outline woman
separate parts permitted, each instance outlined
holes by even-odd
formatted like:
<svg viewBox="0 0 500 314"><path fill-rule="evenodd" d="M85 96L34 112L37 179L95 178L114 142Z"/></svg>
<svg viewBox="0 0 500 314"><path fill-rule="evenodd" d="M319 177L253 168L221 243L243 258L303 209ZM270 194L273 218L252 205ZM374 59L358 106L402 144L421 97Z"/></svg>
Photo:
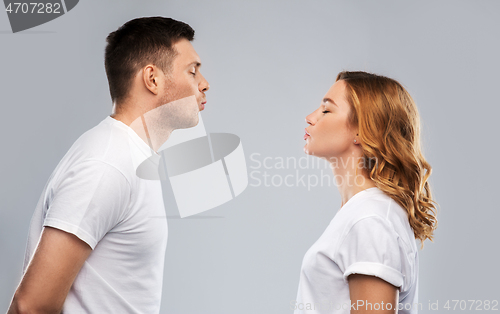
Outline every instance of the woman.
<svg viewBox="0 0 500 314"><path fill-rule="evenodd" d="M422 155L419 136L420 131L418 111L410 95L399 83L392 79L364 72L341 72L318 108L306 118L305 153L329 160L342 200L342 206L321 236L305 254L302 264L297 300L294 305L295 313L397 313L416 313L423 306L418 304L418 251L415 239L420 239L422 248L426 239L432 240L437 221L428 179L431 173L431 168Z"/></svg>

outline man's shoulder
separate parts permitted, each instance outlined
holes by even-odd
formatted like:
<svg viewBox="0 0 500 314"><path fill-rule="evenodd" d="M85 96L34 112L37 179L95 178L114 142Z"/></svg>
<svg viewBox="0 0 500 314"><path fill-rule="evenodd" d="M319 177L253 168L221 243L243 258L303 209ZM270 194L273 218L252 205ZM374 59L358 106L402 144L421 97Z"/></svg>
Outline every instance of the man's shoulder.
<svg viewBox="0 0 500 314"><path fill-rule="evenodd" d="M97 160L116 168L125 175L129 174L133 169L131 154L131 149L133 149L130 144L129 136L126 131L118 127L106 118L100 122L100 123L83 133L73 144L63 159L66 159L68 166L77 164L89 160Z"/></svg>

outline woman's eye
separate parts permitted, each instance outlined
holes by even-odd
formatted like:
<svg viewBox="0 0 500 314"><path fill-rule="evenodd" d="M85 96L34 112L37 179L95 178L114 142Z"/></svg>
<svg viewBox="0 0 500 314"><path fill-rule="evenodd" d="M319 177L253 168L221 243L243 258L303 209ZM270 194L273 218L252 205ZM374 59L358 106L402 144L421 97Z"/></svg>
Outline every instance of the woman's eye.
<svg viewBox="0 0 500 314"><path fill-rule="evenodd" d="M196 75L196 72L189 72L193 75Z"/></svg>
<svg viewBox="0 0 500 314"><path fill-rule="evenodd" d="M328 110L324 110L324 111L321 112L323 113L328 113L329 111Z"/></svg>

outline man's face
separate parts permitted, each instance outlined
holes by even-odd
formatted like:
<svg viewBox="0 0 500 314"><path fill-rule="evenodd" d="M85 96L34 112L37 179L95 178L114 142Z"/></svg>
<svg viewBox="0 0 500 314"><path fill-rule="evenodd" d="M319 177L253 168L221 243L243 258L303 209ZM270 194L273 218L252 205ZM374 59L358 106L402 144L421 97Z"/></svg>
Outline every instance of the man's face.
<svg viewBox="0 0 500 314"><path fill-rule="evenodd" d="M201 62L199 57L192 45L191 42L186 39L181 39L172 46L178 52L173 61L171 71L167 75L167 83L165 89L165 95L163 100L163 104L191 96L195 96L199 110L200 112L205 108L206 98L205 92L209 89L209 85L207 81L202 75L200 71Z"/></svg>

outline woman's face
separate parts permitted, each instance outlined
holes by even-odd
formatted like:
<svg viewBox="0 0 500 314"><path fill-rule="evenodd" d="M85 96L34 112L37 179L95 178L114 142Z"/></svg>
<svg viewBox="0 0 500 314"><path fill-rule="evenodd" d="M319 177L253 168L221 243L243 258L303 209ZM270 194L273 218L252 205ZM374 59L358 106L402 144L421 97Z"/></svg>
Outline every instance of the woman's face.
<svg viewBox="0 0 500 314"><path fill-rule="evenodd" d="M342 79L333 84L326 94L319 108L306 117L306 122L310 125L305 129L306 133L304 137L306 141L304 148L306 154L329 159L333 157L351 156L352 152L359 140L356 134L356 130L349 127L348 122L348 116L350 111L350 107L345 96L346 88L346 84ZM353 143L356 138L357 142Z"/></svg>

